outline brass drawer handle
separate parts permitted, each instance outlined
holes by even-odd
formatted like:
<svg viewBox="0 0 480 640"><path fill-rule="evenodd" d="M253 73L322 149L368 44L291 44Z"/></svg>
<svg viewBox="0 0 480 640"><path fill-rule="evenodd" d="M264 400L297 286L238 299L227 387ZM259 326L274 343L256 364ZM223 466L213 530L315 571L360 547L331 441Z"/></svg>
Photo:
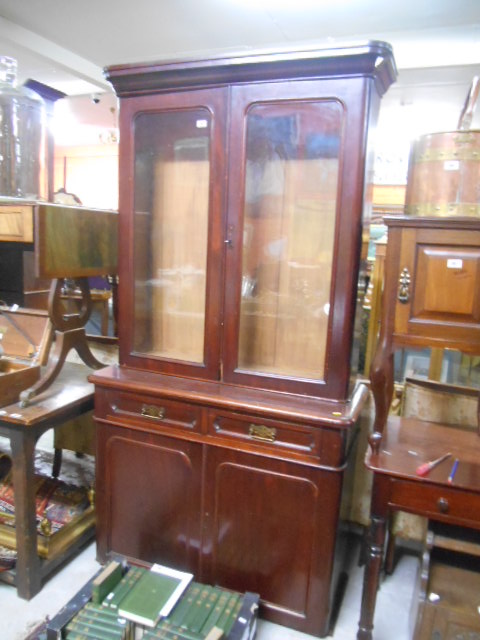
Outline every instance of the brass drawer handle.
<svg viewBox="0 0 480 640"><path fill-rule="evenodd" d="M165 410L163 407L159 407L152 405L142 405L141 412L142 416L159 420L163 420L165 416Z"/></svg>
<svg viewBox="0 0 480 640"><path fill-rule="evenodd" d="M437 502L437 506L439 511L444 514L448 512L449 508L449 504L447 499L442 497L440 497Z"/></svg>
<svg viewBox="0 0 480 640"><path fill-rule="evenodd" d="M253 423L249 425L249 435L253 438L259 440L270 442L274 442L276 438L276 429L268 427L264 425L254 424Z"/></svg>
<svg viewBox="0 0 480 640"><path fill-rule="evenodd" d="M408 268L405 267L402 271L399 278L398 301L404 304L408 303L410 298L410 291L411 277Z"/></svg>

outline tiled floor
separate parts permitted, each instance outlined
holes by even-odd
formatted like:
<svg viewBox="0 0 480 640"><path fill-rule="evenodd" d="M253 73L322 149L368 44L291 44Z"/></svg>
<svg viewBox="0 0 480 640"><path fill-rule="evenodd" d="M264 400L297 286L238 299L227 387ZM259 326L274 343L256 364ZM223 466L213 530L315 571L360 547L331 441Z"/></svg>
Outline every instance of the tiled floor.
<svg viewBox="0 0 480 640"><path fill-rule="evenodd" d="M53 617L100 567L95 558L96 550L93 542L64 568L48 580L40 593L28 602L17 597L15 587L0 583L0 640L23 640L48 616ZM407 553L403 553L393 575L384 579L378 594L374 634L375 640L409 640L409 614L419 560L417 556ZM359 616L363 573L363 567L358 567L358 554L360 547L360 538L356 538L349 577L332 638L336 640L355 640ZM263 621L259 621L257 640L312 640L312 636L307 635ZM68 479L69 469L69 456L67 452L62 467L62 472ZM52 445L48 442L47 449ZM394 632L392 636L392 621Z"/></svg>

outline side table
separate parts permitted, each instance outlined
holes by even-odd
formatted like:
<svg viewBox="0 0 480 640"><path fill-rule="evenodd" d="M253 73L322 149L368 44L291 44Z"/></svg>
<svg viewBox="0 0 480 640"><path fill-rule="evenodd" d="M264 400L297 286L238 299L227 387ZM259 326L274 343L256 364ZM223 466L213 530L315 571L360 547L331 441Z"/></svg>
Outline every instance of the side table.
<svg viewBox="0 0 480 640"><path fill-rule="evenodd" d="M392 417L388 420L378 452L368 451L366 458L366 467L374 472L371 509L371 523L367 541L366 560L360 618L357 640L371 640L377 592L378 588L388 519L392 511L399 510L421 515L433 520L480 530L480 439L477 432L411 419ZM435 468L425 477L418 476L415 471L420 464L438 457L447 452L452 452L452 457ZM447 480L455 457L459 459L458 470L451 485Z"/></svg>
<svg viewBox="0 0 480 640"><path fill-rule="evenodd" d="M373 620L388 517L391 511L400 510L425 516L430 519L480 529L480 433L417 420L389 416L394 386L394 352L400 348L454 349L464 353L479 355L480 348L480 220L476 218L417 218L406 216L386 216L384 221L388 228L381 326L376 352L370 370L371 385L375 406L374 432L369 439L371 450L367 453L366 465L374 474L372 491L371 514L358 640L372 639ZM417 466L447 453L460 460L460 469L451 485L447 481L451 465L446 461L426 477L416 475Z"/></svg>
<svg viewBox="0 0 480 640"><path fill-rule="evenodd" d="M86 366L67 362L59 375L48 389L31 400L29 406L24 407L19 403L11 404L0 409L0 435L9 439L12 456L12 478L15 500L17 561L14 578L11 572L0 573L0 580L15 583L19 597L29 600L40 591L43 579L72 554L93 535L93 530L88 531L61 556L41 561L37 553L37 537L34 480L34 454L36 443L41 435L50 429L58 426L73 418L93 409L94 401L93 385L87 381L87 375L92 371Z"/></svg>

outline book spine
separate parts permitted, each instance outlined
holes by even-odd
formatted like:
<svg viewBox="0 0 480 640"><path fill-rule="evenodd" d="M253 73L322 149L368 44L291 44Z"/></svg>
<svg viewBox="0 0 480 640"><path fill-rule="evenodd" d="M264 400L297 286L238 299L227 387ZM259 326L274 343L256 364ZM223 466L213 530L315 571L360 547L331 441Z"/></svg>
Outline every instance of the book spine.
<svg viewBox="0 0 480 640"><path fill-rule="evenodd" d="M92 602L88 602L84 605L83 610L93 614L97 613L98 614L105 617L105 619L110 619L117 620L118 616L116 611L109 607L101 604L96 604Z"/></svg>
<svg viewBox="0 0 480 640"><path fill-rule="evenodd" d="M211 594L212 588L207 585L202 585L202 586L198 595L195 599L190 608L181 625L182 628L193 632L197 632L200 630L208 615L208 610L206 607L209 598Z"/></svg>
<svg viewBox="0 0 480 640"><path fill-rule="evenodd" d="M142 640L172 640L166 636L166 631L157 628L155 629L150 629L145 632L142 637ZM180 640L180 636L177 636L176 640Z"/></svg>
<svg viewBox="0 0 480 640"><path fill-rule="evenodd" d="M134 623L123 618L119 618L116 611L104 605L97 605L91 602L87 602L83 610L93 615L96 614L105 620L113 620L116 624L125 626L124 640L134 640Z"/></svg>
<svg viewBox="0 0 480 640"><path fill-rule="evenodd" d="M108 632L104 632L98 629L90 627L86 628L77 628L71 623L65 628L66 633L64 637L69 640L92 640L116 640L122 636L117 635L113 636Z"/></svg>
<svg viewBox="0 0 480 640"><path fill-rule="evenodd" d="M221 629L227 634L226 627L230 628L233 624L236 607L241 599L241 595L238 593L230 592L230 595L226 607L217 621L216 626Z"/></svg>
<svg viewBox="0 0 480 640"><path fill-rule="evenodd" d="M95 620L107 626L113 626L117 628L122 628L126 626L126 620L119 618L115 612L108 609L103 610L93 609L91 607L80 610L75 618Z"/></svg>
<svg viewBox="0 0 480 640"><path fill-rule="evenodd" d="M238 600L232 608L232 612L230 616L226 622L224 629L225 636L228 636L240 612L242 605L242 599L240 595Z"/></svg>
<svg viewBox="0 0 480 640"><path fill-rule="evenodd" d="M87 633L74 630L65 630L65 633L62 632L62 637L66 640L105 640L105 636L100 634L102 633L97 630L93 630ZM133 634L125 637L125 640L136 640Z"/></svg>
<svg viewBox="0 0 480 640"><path fill-rule="evenodd" d="M192 630L198 632L203 631L205 625L211 614L215 609L216 606L222 595L223 590L219 588L215 587L211 587L209 595L201 610L195 620L195 625L192 626Z"/></svg>
<svg viewBox="0 0 480 640"><path fill-rule="evenodd" d="M194 601L198 596L202 587L199 583L192 583L180 601L173 610L171 614L166 618L165 622L169 623L172 628L177 627L177 628L181 627L182 623Z"/></svg>
<svg viewBox="0 0 480 640"><path fill-rule="evenodd" d="M122 577L122 567L120 563L116 561L111 561L100 574L95 579L92 584L92 603L100 604L104 599L115 587L120 581Z"/></svg>
<svg viewBox="0 0 480 640"><path fill-rule="evenodd" d="M127 593L140 578L146 570L146 569L139 567L134 567L132 566L112 592L105 597L104 603L109 605L113 609L117 610L120 602Z"/></svg>
<svg viewBox="0 0 480 640"><path fill-rule="evenodd" d="M97 640L116 640L121 639L124 633L124 629L109 627L88 619L80 619L76 618L67 624L66 629L67 632L74 632L86 634L89 637L97 638Z"/></svg>
<svg viewBox="0 0 480 640"><path fill-rule="evenodd" d="M165 627L161 623L154 629L150 630L143 636L142 640L151 639L160 640L203 640L203 634L190 631L186 629L176 629Z"/></svg>
<svg viewBox="0 0 480 640"><path fill-rule="evenodd" d="M237 615L232 627L229 632L228 636L228 640L250 640L255 637L257 623L259 604L260 599L258 594L247 592L242 599L241 608Z"/></svg>
<svg viewBox="0 0 480 640"><path fill-rule="evenodd" d="M93 611L90 609L83 609L72 619L71 623L77 623L90 624L102 629L115 631L121 633L122 637L125 636L130 624L127 620L117 618L116 614L113 612L113 617L107 609L106 612L97 610Z"/></svg>
<svg viewBox="0 0 480 640"><path fill-rule="evenodd" d="M219 596L216 603L214 607L211 611L202 628L202 634L206 637L213 627L216 626L219 619L227 605L230 597L230 592L224 589L217 588L217 591L219 591Z"/></svg>

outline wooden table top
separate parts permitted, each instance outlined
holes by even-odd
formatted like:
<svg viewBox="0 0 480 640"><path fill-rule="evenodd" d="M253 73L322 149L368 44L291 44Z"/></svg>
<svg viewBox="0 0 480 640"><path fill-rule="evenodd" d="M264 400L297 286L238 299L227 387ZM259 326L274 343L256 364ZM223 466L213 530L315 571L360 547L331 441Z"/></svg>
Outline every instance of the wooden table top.
<svg viewBox="0 0 480 640"><path fill-rule="evenodd" d="M93 370L81 364L66 362L58 376L49 388L37 396L31 399L27 407L22 407L19 402L0 408L0 427L34 427L48 421L56 422L64 420L87 411L93 409L94 393L94 385L88 382L87 377Z"/></svg>
<svg viewBox="0 0 480 640"><path fill-rule="evenodd" d="M480 436L477 430L422 421L414 418L401 418L392 415L387 421L378 455L368 450L365 461L367 467L376 473L423 482L446 485L455 458L459 458L459 465L451 487L480 492ZM450 451L452 456L437 466L425 477L418 476L415 471L419 465L437 458Z"/></svg>

